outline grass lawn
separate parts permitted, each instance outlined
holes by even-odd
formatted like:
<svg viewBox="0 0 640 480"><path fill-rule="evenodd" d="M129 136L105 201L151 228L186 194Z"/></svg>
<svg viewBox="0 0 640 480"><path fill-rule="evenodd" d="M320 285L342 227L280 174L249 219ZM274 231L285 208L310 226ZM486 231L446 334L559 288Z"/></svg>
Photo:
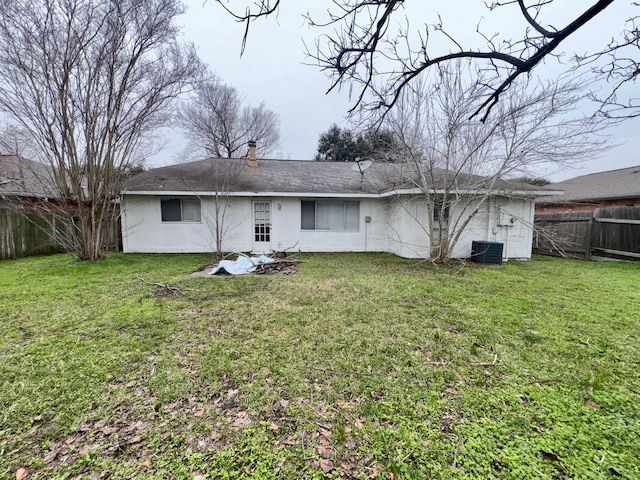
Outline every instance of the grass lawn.
<svg viewBox="0 0 640 480"><path fill-rule="evenodd" d="M640 478L640 263L593 263L545 258L493 267L440 268L383 254L307 254L298 275L188 278L183 275L208 262L206 255L113 255L98 263L79 263L65 255L0 262L0 478L187 478L362 478L400 479L445 478L577 478Z"/></svg>

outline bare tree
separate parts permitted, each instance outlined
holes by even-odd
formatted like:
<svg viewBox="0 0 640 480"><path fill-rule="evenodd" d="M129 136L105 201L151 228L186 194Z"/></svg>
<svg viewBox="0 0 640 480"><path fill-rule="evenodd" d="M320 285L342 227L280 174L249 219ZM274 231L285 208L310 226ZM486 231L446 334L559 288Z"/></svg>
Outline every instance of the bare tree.
<svg viewBox="0 0 640 480"><path fill-rule="evenodd" d="M16 0L0 4L0 108L29 133L35 144L40 160L50 165L59 206L71 228L70 247L80 260L95 260L104 255L104 225L113 210L127 170L139 160L146 136L166 120L171 100L186 89L201 67L193 47L181 44L177 39L179 28L173 21L186 8L177 0Z"/></svg>
<svg viewBox="0 0 640 480"><path fill-rule="evenodd" d="M479 215L485 215L489 199L497 195L508 197L518 190L518 184L505 181L505 177L532 173L541 165L568 165L589 158L606 148L607 142L602 136L596 136L606 126L602 121L592 118L572 118L579 101L584 97L583 84L557 81L539 85L522 78L508 90L488 121L484 123L469 119L475 108L474 100L485 93L488 88L465 63L458 63L438 66L438 76L428 83L424 79L403 91L394 110L388 113L385 123L396 135L402 149L398 156L407 159L408 176L421 194L411 202L421 202L426 207L426 221L416 216L429 240L431 260L442 261L451 258L457 243L470 222Z"/></svg>
<svg viewBox="0 0 640 480"><path fill-rule="evenodd" d="M216 186L212 199L213 203L205 221L208 226L211 233L215 249L214 252L216 259L221 260L224 255L224 243L231 231L241 223L241 219L235 219L231 216L229 211L232 198L230 195L231 190L245 166L245 162L241 160L231 159L212 158L208 160L211 171L215 178Z"/></svg>
<svg viewBox="0 0 640 480"><path fill-rule="evenodd" d="M179 110L178 120L190 141L190 154L184 158L193 158L199 156L208 157L203 162L207 165L206 174L212 182L212 196L200 197L201 203L207 206L202 211L202 221L208 227L215 256L219 260L223 257L225 240L242 219L235 218L229 211L232 201L231 192L247 163L243 158L247 156L248 146L251 155L265 158L279 147L279 116L261 104L256 108L244 104L244 100L235 88L224 84L214 75L199 83L195 90L195 96Z"/></svg>
<svg viewBox="0 0 640 480"><path fill-rule="evenodd" d="M471 116L478 116L485 121L503 93L523 74L528 74L545 59L558 54L560 44L586 26L613 4L613 0L594 0L589 8L578 2L570 2L575 12L566 24L559 26L552 13L559 0L493 0L484 2L489 16L498 9L509 9L525 26L517 38L508 38L495 34L483 35L479 17L477 30L481 46L463 45L447 27L444 19L434 10L429 11L428 18L409 20L404 13L405 0L332 0L325 19L315 19L307 15L308 24L315 27L332 27L332 33L322 35L318 40L316 49L308 52L321 68L330 73L332 81L329 91L347 83L360 89L353 111L360 107L372 110L388 110L399 100L403 90L425 71L460 58L473 59L479 72L490 88L484 89L482 98L476 98ZM612 91L601 99L604 113L610 114L612 108L620 116L636 116L640 110L637 97L625 101L620 87L634 82L640 71L638 67L640 33L637 25L639 3L629 0L630 16L621 20L620 36L596 51L575 57L579 65L591 65L594 71L611 82ZM245 47L251 21L277 13L281 0L260 0L234 8L221 0L215 0L238 21L247 25L241 46Z"/></svg>
<svg viewBox="0 0 640 480"><path fill-rule="evenodd" d="M33 158L38 155L34 148L34 141L29 132L17 125L9 123L6 123L0 130L0 154L5 155L12 155L27 158Z"/></svg>
<svg viewBox="0 0 640 480"><path fill-rule="evenodd" d="M257 108L244 104L244 99L235 88L224 84L215 75L197 85L194 98L181 108L178 116L181 126L196 148L200 149L208 156L219 158L233 158L245 153L248 141L253 140L258 143L258 155L265 157L274 152L279 146L280 135L279 128L279 115L267 109L262 102Z"/></svg>
<svg viewBox="0 0 640 480"><path fill-rule="evenodd" d="M239 210L231 211L233 199L231 193L234 189L242 172L246 167L247 163L245 159L209 157L203 161L206 166L206 173L212 185L212 193L205 196L197 195L202 205L206 206L202 210L202 223L207 226L209 237L205 240L210 243L216 260L221 260L225 253L224 246L231 234L246 218L237 216ZM196 188L193 192L199 192Z"/></svg>

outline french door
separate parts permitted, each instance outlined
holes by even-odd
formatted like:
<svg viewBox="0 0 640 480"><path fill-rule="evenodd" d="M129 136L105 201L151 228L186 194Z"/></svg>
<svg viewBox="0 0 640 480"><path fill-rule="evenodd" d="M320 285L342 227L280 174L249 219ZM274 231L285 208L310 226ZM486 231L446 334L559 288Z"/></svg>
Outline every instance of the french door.
<svg viewBox="0 0 640 480"><path fill-rule="evenodd" d="M253 251L260 253L267 253L271 251L271 202L253 202Z"/></svg>

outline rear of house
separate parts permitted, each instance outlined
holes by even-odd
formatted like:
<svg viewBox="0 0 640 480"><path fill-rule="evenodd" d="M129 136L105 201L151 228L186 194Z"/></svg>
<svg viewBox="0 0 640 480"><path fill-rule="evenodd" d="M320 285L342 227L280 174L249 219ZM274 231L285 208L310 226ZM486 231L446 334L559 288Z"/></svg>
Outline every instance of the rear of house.
<svg viewBox="0 0 640 480"><path fill-rule="evenodd" d="M131 179L127 185L122 202L123 248L125 252L168 253L215 252L217 234L221 236L223 251L251 252L292 251L315 252L387 252L410 258L429 257L430 246L426 228L429 223L427 201L418 189L406 182L406 167L392 164L372 164L364 173L351 163L263 160L249 167L244 159L209 159L201 161L150 170ZM453 254L456 258L469 258L473 240L504 242L504 258L529 259L531 254L533 214L533 192L524 191L517 193L492 194L479 208L462 233ZM459 200L447 215L450 222L469 215L481 193L469 192L457 196ZM237 172L224 182L219 181L223 170Z"/></svg>

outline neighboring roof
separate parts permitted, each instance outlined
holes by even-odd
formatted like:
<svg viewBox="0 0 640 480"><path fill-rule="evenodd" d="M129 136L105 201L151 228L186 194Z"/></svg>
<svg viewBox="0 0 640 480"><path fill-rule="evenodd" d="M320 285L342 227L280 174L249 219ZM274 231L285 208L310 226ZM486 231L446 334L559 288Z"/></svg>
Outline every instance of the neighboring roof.
<svg viewBox="0 0 640 480"><path fill-rule="evenodd" d="M396 163L374 163L361 174L354 162L327 162L259 159L257 168L246 167L246 159L206 159L198 161L151 169L126 180L125 193L145 194L214 192L220 189L221 179L229 172L238 172L230 175L233 179L224 190L233 193L286 193L293 194L378 195L386 192L407 191L415 188L416 183L412 179L416 175L408 164ZM536 195L553 194L550 189L517 182L497 180L493 190L502 190L523 195ZM463 191L487 189L488 179L480 176L458 175L458 184ZM442 190L452 176L444 170L435 169L432 189Z"/></svg>
<svg viewBox="0 0 640 480"><path fill-rule="evenodd" d="M564 191L564 195L553 198L549 198L541 199L540 202L547 203L562 203L601 200L632 198L640 197L640 166L626 168L596 173L580 176L560 182L549 185L550 186Z"/></svg>
<svg viewBox="0 0 640 480"><path fill-rule="evenodd" d="M44 164L13 155L0 155L0 196L54 197L54 190L52 186L52 180L50 167Z"/></svg>

